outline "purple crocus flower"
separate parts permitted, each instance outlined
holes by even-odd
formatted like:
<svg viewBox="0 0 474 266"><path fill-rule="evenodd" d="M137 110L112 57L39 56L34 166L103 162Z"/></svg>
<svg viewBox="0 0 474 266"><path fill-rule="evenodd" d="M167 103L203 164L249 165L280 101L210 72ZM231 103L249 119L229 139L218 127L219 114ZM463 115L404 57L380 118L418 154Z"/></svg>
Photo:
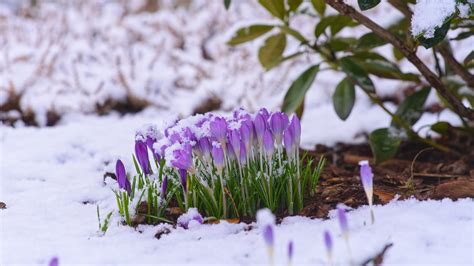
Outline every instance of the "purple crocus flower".
<svg viewBox="0 0 474 266"><path fill-rule="evenodd" d="M330 232L326 230L324 233L324 241L325 247L327 251L328 254L331 254L332 252L333 245L332 238Z"/></svg>
<svg viewBox="0 0 474 266"><path fill-rule="evenodd" d="M239 156L240 152L240 135L239 130L233 129L228 132L228 143L230 143L234 152L236 156Z"/></svg>
<svg viewBox="0 0 474 266"><path fill-rule="evenodd" d="M241 138L244 143L247 150L249 150L252 141L253 129L253 122L249 119L243 120L240 128L240 134Z"/></svg>
<svg viewBox="0 0 474 266"><path fill-rule="evenodd" d="M185 193L187 193L188 188L187 185L187 171L184 169L178 169L178 171L180 178L180 182L183 188Z"/></svg>
<svg viewBox="0 0 474 266"><path fill-rule="evenodd" d="M122 161L121 160L117 160L116 165L116 175L118 184L120 189L122 189L126 190L129 195L131 194L131 185L127 177L124 165Z"/></svg>
<svg viewBox="0 0 474 266"><path fill-rule="evenodd" d="M215 117L210 123L210 125L211 135L221 143L221 145L225 145L227 130L227 123L225 119L220 117Z"/></svg>
<svg viewBox="0 0 474 266"><path fill-rule="evenodd" d="M54 257L50 260L49 265L50 266L58 266L59 264L59 262L58 257Z"/></svg>
<svg viewBox="0 0 474 266"><path fill-rule="evenodd" d="M151 169L150 169L148 153L147 146L142 140L136 140L135 143L135 154L141 168L145 176L151 173Z"/></svg>
<svg viewBox="0 0 474 266"><path fill-rule="evenodd" d="M265 108L261 108L258 112L260 114L264 117L267 122L268 120L270 116L270 115L269 111Z"/></svg>
<svg viewBox="0 0 474 266"><path fill-rule="evenodd" d="M227 143L226 149L227 151L227 158L230 160L235 160L237 157L237 153L235 151L233 146L231 145L233 144Z"/></svg>
<svg viewBox="0 0 474 266"><path fill-rule="evenodd" d="M187 144L185 144L181 149L177 149L173 151L173 153L174 159L171 160L171 164L175 167L179 169L188 170L192 169L192 149L191 145Z"/></svg>
<svg viewBox="0 0 474 266"><path fill-rule="evenodd" d="M274 244L274 237L273 226L269 224L268 224L264 226L262 232L263 238L267 247L272 248L273 248Z"/></svg>
<svg viewBox="0 0 474 266"><path fill-rule="evenodd" d="M162 199L166 198L167 189L168 185L168 177L169 176L165 175L162 182L161 192L160 195Z"/></svg>
<svg viewBox="0 0 474 266"><path fill-rule="evenodd" d="M263 115L259 113L260 114L257 114L254 120L254 124L257 141L258 141L259 145L262 145L263 141L263 136L268 127L267 125L267 121Z"/></svg>
<svg viewBox="0 0 474 266"><path fill-rule="evenodd" d="M216 168L220 171L218 172L222 171L222 170L224 163L224 153L222 147L217 143L213 143L212 151L212 155Z"/></svg>
<svg viewBox="0 0 474 266"><path fill-rule="evenodd" d="M210 154L212 147L210 141L208 137L203 137L198 140L198 145L201 155L205 158L203 159L207 160L210 158Z"/></svg>
<svg viewBox="0 0 474 266"><path fill-rule="evenodd" d="M362 184L366 195L368 200L371 216L371 220L373 225L375 219L374 214L372 207L373 201L373 176L372 170L367 160L365 160L359 162L360 168L360 175Z"/></svg>
<svg viewBox="0 0 474 266"><path fill-rule="evenodd" d="M274 140L272 135L269 130L266 130L263 136L263 144L265 152L268 158L271 158L273 154L274 150Z"/></svg>
<svg viewBox="0 0 474 266"><path fill-rule="evenodd" d="M294 250L294 245L293 241L290 240L288 244L287 250L288 256L288 258L290 262L290 265L293 258Z"/></svg>
<svg viewBox="0 0 474 266"><path fill-rule="evenodd" d="M301 137L301 126L299 118L295 115L293 115L290 125L291 130L294 140L295 145L297 149L299 148Z"/></svg>
<svg viewBox="0 0 474 266"><path fill-rule="evenodd" d="M193 223L201 224L205 221L204 220L202 216L198 211L196 208L189 208L187 212L178 217L177 221L178 225L184 228L184 229L188 229L192 222Z"/></svg>
<svg viewBox="0 0 474 266"><path fill-rule="evenodd" d="M294 139L291 131L290 128L287 128L283 133L283 141L288 158L291 159L294 157Z"/></svg>
<svg viewBox="0 0 474 266"><path fill-rule="evenodd" d="M280 146L282 137L283 132L288 126L289 120L288 122L288 117L285 113L279 112L274 112L270 117L270 128L274 136L278 146L279 144Z"/></svg>
<svg viewBox="0 0 474 266"><path fill-rule="evenodd" d="M153 147L156 142L156 139L148 135L145 141L146 146L151 150L155 160L160 162L161 158L159 154L160 153L156 153Z"/></svg>
<svg viewBox="0 0 474 266"><path fill-rule="evenodd" d="M243 141L241 142L240 143L240 153L239 160L242 165L245 165L247 160L247 152L246 147Z"/></svg>
<svg viewBox="0 0 474 266"><path fill-rule="evenodd" d="M344 236L347 237L349 229L348 226L348 224L346 212L342 206L338 204L337 209L337 214L341 230Z"/></svg>

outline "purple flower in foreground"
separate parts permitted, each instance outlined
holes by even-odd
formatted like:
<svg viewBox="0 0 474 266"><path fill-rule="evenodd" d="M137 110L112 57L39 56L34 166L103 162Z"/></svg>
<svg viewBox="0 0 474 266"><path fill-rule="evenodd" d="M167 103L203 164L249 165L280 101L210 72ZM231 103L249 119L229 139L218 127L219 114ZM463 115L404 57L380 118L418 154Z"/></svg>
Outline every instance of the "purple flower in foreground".
<svg viewBox="0 0 474 266"><path fill-rule="evenodd" d="M204 220L202 216L198 211L197 208L189 208L188 211L180 216L177 221L178 225L184 228L184 229L188 229L191 224L201 224L205 221Z"/></svg>
<svg viewBox="0 0 474 266"><path fill-rule="evenodd" d="M293 241L290 240L288 244L287 250L288 256L289 261L291 262L293 257L294 251L294 246Z"/></svg>
<svg viewBox="0 0 474 266"><path fill-rule="evenodd" d="M210 157L210 153L212 148L210 141L208 137L204 137L198 140L198 146L201 154L207 161Z"/></svg>
<svg viewBox="0 0 474 266"><path fill-rule="evenodd" d="M260 114L264 117L267 122L270 116L270 114L266 108L261 108L258 112L258 114Z"/></svg>
<svg viewBox="0 0 474 266"><path fill-rule="evenodd" d="M337 214L339 222L343 235L347 236L349 231L347 218L346 211L341 207L343 206L338 205L337 208Z"/></svg>
<svg viewBox="0 0 474 266"><path fill-rule="evenodd" d="M122 161L121 160L117 160L116 165L116 175L118 184L120 189L122 189L126 190L129 195L131 194L131 185L127 177L124 165Z"/></svg>
<svg viewBox="0 0 474 266"><path fill-rule="evenodd" d="M185 193L186 193L188 189L187 186L187 171L184 169L180 169L178 170L180 178L180 182L183 188Z"/></svg>
<svg viewBox="0 0 474 266"><path fill-rule="evenodd" d="M235 151L233 145L229 142L226 147L227 153L227 158L230 160L234 160L236 159L238 154Z"/></svg>
<svg viewBox="0 0 474 266"><path fill-rule="evenodd" d="M265 152L268 158L271 158L273 154L274 150L274 140L272 135L269 130L266 130L263 136L263 144Z"/></svg>
<svg viewBox="0 0 474 266"><path fill-rule="evenodd" d="M162 182L162 185L160 195L162 199L166 198L167 189L168 185L168 176L166 175L165 174Z"/></svg>
<svg viewBox="0 0 474 266"><path fill-rule="evenodd" d="M211 135L216 139L223 145L224 144L226 140L227 128L227 123L225 119L220 117L215 117L210 123L210 125Z"/></svg>
<svg viewBox="0 0 474 266"><path fill-rule="evenodd" d="M222 147L217 143L213 143L212 152L214 163L219 172L222 170L224 162L224 153Z"/></svg>
<svg viewBox="0 0 474 266"><path fill-rule="evenodd" d="M235 130L235 129L229 131L228 140L232 147L234 152L235 152L236 156L239 156L240 152L240 135L239 130Z"/></svg>
<svg viewBox="0 0 474 266"><path fill-rule="evenodd" d="M270 117L270 128L277 142L277 146L281 144L282 133L288 126L289 120L288 122L288 117L285 113L281 112L274 112Z"/></svg>
<svg viewBox="0 0 474 266"><path fill-rule="evenodd" d="M267 122L263 115L259 114L257 114L254 120L254 124L257 141L261 146L263 142L263 136L268 126L267 127Z"/></svg>
<svg viewBox="0 0 474 266"><path fill-rule="evenodd" d="M239 160L241 164L246 164L247 158L247 152L246 147L243 141L242 143L241 141L240 146L240 153Z"/></svg>
<svg viewBox="0 0 474 266"><path fill-rule="evenodd" d="M147 146L144 141L138 140L135 143L135 154L139 164L145 176L151 173L149 162L149 160Z"/></svg>
<svg viewBox="0 0 474 266"><path fill-rule="evenodd" d="M171 160L171 164L175 167L179 169L188 170L192 169L192 162L193 164L192 157L192 149L191 145L187 144L180 148L182 149L177 149L173 151L173 157L175 157Z"/></svg>
<svg viewBox="0 0 474 266"><path fill-rule="evenodd" d="M162 160L161 159L161 158L159 154L160 153L156 153L153 147L156 142L156 139L152 138L153 137L148 136L145 142L147 147L151 150L155 160L158 161Z"/></svg>
<svg viewBox="0 0 474 266"><path fill-rule="evenodd" d="M290 126L295 145L297 149L299 148L301 136L301 126L300 121L296 115L293 115L292 119L291 120Z"/></svg>
<svg viewBox="0 0 474 266"><path fill-rule="evenodd" d="M375 219L374 214L372 207L373 201L373 176L372 170L368 162L369 161L364 160L359 162L360 168L360 175L362 184L368 200L370 211L372 224L373 224Z"/></svg>
<svg viewBox="0 0 474 266"><path fill-rule="evenodd" d="M327 229L324 233L324 242L326 250L329 255L332 253L333 244L331 235Z"/></svg>
<svg viewBox="0 0 474 266"><path fill-rule="evenodd" d="M49 265L50 266L57 266L59 265L59 261L57 257L54 257L50 260Z"/></svg>
<svg viewBox="0 0 474 266"><path fill-rule="evenodd" d="M274 246L274 237L273 226L269 224L265 225L262 231L262 235L266 245L271 248Z"/></svg>
<svg viewBox="0 0 474 266"><path fill-rule="evenodd" d="M294 139L291 131L290 128L288 128L284 131L283 136L283 140L285 148L288 158L292 159L294 156Z"/></svg>
<svg viewBox="0 0 474 266"><path fill-rule="evenodd" d="M240 129L240 134L241 138L244 143L248 151L249 149L252 141L253 129L253 122L249 119L242 121L242 123Z"/></svg>

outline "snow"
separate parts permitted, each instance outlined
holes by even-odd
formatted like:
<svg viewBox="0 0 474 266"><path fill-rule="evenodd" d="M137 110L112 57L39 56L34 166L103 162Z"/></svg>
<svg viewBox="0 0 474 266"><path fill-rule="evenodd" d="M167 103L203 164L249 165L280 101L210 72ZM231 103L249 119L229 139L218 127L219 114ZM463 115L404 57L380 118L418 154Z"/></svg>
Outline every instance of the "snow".
<svg viewBox="0 0 474 266"><path fill-rule="evenodd" d="M60 263L101 265L108 264L176 263L189 264L202 264L225 262L232 265L266 263L266 250L259 230L246 231L247 225L223 222L216 225L191 226L189 230L177 228L157 241L153 236L162 226L140 226L137 230L117 224L119 219L117 211L113 213L109 229L104 236L99 236L95 205L100 207L102 218L110 211L117 209L112 188L116 188L116 182L108 179L103 183L103 173L114 169L114 163L117 158L122 158L127 169L133 169L132 155L135 130L145 124L162 122L157 118L172 115L168 113L157 114L151 110L138 115L98 117L90 116L69 116L59 125L53 128L14 128L2 126L0 132L1 147L0 170L0 200L8 205L6 210L0 210L0 265L25 264L45 264L52 256L59 256ZM376 222L374 226L364 225L369 219L368 206L349 212L350 240L354 260L359 262L376 253L385 243L395 243L387 255L387 263L430 264L473 264L473 199L466 199L453 202L449 200L420 202L413 200L391 203L385 206L374 206ZM276 262L286 262L286 246L290 238L295 242L295 264L322 264L325 260L322 238L323 230L330 230L335 239L334 259L344 265L348 259L336 220L312 220L300 217L292 217L284 220L282 225L275 227L275 250ZM303 121L303 127L307 129L311 121ZM314 141L325 139L321 132Z"/></svg>

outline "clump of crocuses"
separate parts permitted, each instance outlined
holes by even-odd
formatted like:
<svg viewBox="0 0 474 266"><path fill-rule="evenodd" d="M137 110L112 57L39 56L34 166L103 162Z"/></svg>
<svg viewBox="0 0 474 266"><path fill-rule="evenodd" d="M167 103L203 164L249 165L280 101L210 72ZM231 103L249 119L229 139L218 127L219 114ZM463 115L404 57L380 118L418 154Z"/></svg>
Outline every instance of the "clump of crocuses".
<svg viewBox="0 0 474 266"><path fill-rule="evenodd" d="M305 195L314 193L321 170L325 159L321 159L317 165L313 165L313 161L304 159L305 165L301 164L299 149L301 134L301 126L298 117L280 112L271 113L263 107L255 115L238 108L231 116L222 116L211 113L202 114L175 121L160 131L151 125L136 134L134 162L138 176L131 181L131 191L120 182L120 188L141 201L146 201L150 206L149 218L159 216L155 209L161 208L170 201L156 201L155 198L160 198L164 187L171 193L179 207L185 212L192 207L209 217L222 218L253 217L258 209L267 208L274 212L280 212L292 215L302 209Z"/></svg>

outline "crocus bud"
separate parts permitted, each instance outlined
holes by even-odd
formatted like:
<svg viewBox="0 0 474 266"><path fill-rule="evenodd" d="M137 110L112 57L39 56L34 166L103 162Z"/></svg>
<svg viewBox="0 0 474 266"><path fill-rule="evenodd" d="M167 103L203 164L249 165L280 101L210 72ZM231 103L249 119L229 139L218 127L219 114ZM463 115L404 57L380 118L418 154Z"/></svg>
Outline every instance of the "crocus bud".
<svg viewBox="0 0 474 266"><path fill-rule="evenodd" d="M270 116L270 114L266 108L262 108L257 112L260 114L264 117L267 122Z"/></svg>
<svg viewBox="0 0 474 266"><path fill-rule="evenodd" d="M210 158L210 154L212 147L209 138L205 137L202 137L202 138L198 140L198 146L201 154L204 158L205 160L209 160Z"/></svg>
<svg viewBox="0 0 474 266"><path fill-rule="evenodd" d="M240 153L239 160L242 165L246 164L247 158L247 150L245 145L243 141L241 142L240 143Z"/></svg>
<svg viewBox="0 0 474 266"><path fill-rule="evenodd" d="M294 139L291 132L290 128L286 128L283 134L283 140L286 152L289 159L292 159L294 156Z"/></svg>
<svg viewBox="0 0 474 266"><path fill-rule="evenodd" d="M271 158L273 154L274 150L274 140L272 135L269 130L266 130L263 136L263 144L265 152L268 158Z"/></svg>
<svg viewBox="0 0 474 266"><path fill-rule="evenodd" d="M344 236L347 237L348 235L348 230L349 232L347 217L346 212L342 206L338 204L337 209L337 214L341 230Z"/></svg>
<svg viewBox="0 0 474 266"><path fill-rule="evenodd" d="M204 220L202 216L198 211L197 208L189 208L187 212L178 217L177 221L178 225L184 228L184 229L188 229L192 224L197 225L201 224L205 221Z"/></svg>
<svg viewBox="0 0 474 266"><path fill-rule="evenodd" d="M162 182L161 192L160 195L162 199L166 198L167 189L168 185L168 176L166 175L165 174Z"/></svg>
<svg viewBox="0 0 474 266"><path fill-rule="evenodd" d="M137 140L135 143L135 151L136 157L142 170L145 176L151 173L149 162L148 152L146 144L141 140Z"/></svg>
<svg viewBox="0 0 474 266"><path fill-rule="evenodd" d="M253 122L249 119L243 121L241 126L240 129L240 133L241 139L244 143L248 151L249 149L252 141L253 127Z"/></svg>
<svg viewBox="0 0 474 266"><path fill-rule="evenodd" d="M373 175L372 170L367 160L365 160L359 162L360 168L360 175L362 184L365 192L368 199L369 205L372 205L373 195Z"/></svg>
<svg viewBox="0 0 474 266"><path fill-rule="evenodd" d="M290 240L288 244L287 251L287 252L289 263L290 266L293 258L294 250L294 246L293 241Z"/></svg>
<svg viewBox="0 0 474 266"><path fill-rule="evenodd" d="M234 149L233 145L229 142L228 142L226 147L227 153L227 158L232 161L237 159L237 154Z"/></svg>
<svg viewBox="0 0 474 266"><path fill-rule="evenodd" d="M227 123L225 119L220 117L215 117L210 123L210 125L211 135L221 143L221 145L225 145L227 130Z"/></svg>
<svg viewBox="0 0 474 266"><path fill-rule="evenodd" d="M267 247L268 252L270 260L270 264L273 264L273 257L274 239L274 235L273 228L275 224L275 217L269 209L262 209L257 212L257 223L262 233L263 239Z"/></svg>
<svg viewBox="0 0 474 266"><path fill-rule="evenodd" d="M295 145L297 149L298 149L300 145L301 135L301 126L300 121L296 115L293 115L293 116L291 120L290 126L294 140Z"/></svg>
<svg viewBox="0 0 474 266"><path fill-rule="evenodd" d="M331 265L332 256L333 244L332 238L330 232L326 230L324 233L324 243L326 250L328 258L329 263L327 264Z"/></svg>
<svg viewBox="0 0 474 266"><path fill-rule="evenodd" d="M257 114L254 120L254 124L257 141L258 141L259 145L262 145L263 141L263 136L265 132L267 129L267 122L263 115L259 113L260 114Z"/></svg>
<svg viewBox="0 0 474 266"><path fill-rule="evenodd" d="M149 136L148 135L145 142L147 147L151 150L155 160L158 161L160 161L161 157L160 157L159 153L155 152L153 147L156 142L157 141L153 138Z"/></svg>
<svg viewBox="0 0 474 266"><path fill-rule="evenodd" d="M58 258L56 257L54 257L50 260L49 265L50 266L58 266L59 264Z"/></svg>
<svg viewBox="0 0 474 266"><path fill-rule="evenodd" d="M178 169L179 174L180 178L180 182L183 188L185 193L186 193L188 189L187 184L187 171L184 169Z"/></svg>
<svg viewBox="0 0 474 266"><path fill-rule="evenodd" d="M281 144L282 135L284 130L288 127L288 118L286 114L281 112L274 112L270 117L270 128L277 143L277 146Z"/></svg>
<svg viewBox="0 0 474 266"><path fill-rule="evenodd" d="M262 233L264 241L267 246L273 248L274 244L274 239L273 226L268 224L269 225L264 226L263 230L262 228Z"/></svg>
<svg viewBox="0 0 474 266"><path fill-rule="evenodd" d="M215 166L218 170L220 172L222 171L224 163L224 153L222 148L220 144L218 143L213 143L212 151L212 155L214 162Z"/></svg>
<svg viewBox="0 0 474 266"><path fill-rule="evenodd" d="M120 160L119 159L116 163L116 175L118 184L120 189L122 189L126 190L129 195L131 194L131 185L127 177L124 165L122 161Z"/></svg>
<svg viewBox="0 0 474 266"><path fill-rule="evenodd" d="M171 160L171 164L175 167L179 169L187 170L191 170L192 168L192 149L191 145L187 144L185 144L179 149L174 150L173 153L173 159Z"/></svg>
<svg viewBox="0 0 474 266"><path fill-rule="evenodd" d="M240 135L239 130L234 129L229 131L228 140L232 147L234 152L235 152L236 156L239 156L240 152Z"/></svg>

